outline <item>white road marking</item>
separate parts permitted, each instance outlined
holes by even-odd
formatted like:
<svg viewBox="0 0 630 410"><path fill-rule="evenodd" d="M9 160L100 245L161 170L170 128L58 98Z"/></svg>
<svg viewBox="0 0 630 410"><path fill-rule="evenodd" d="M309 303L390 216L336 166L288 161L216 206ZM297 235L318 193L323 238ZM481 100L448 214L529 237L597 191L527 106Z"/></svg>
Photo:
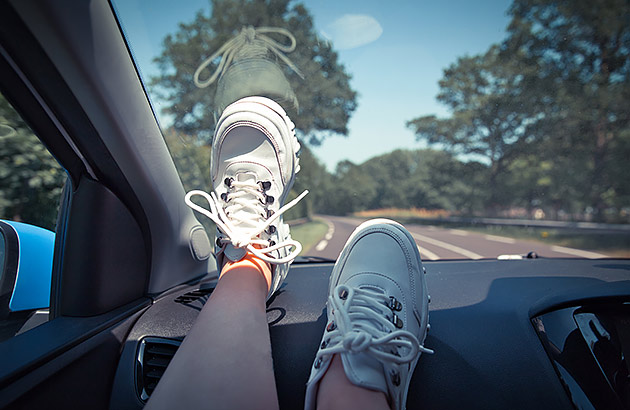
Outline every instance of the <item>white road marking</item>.
<svg viewBox="0 0 630 410"><path fill-rule="evenodd" d="M413 237L421 242L426 242L440 247L462 255L472 259L479 259L483 258L483 256L473 252L451 244L444 242L422 235L415 233L411 233Z"/></svg>
<svg viewBox="0 0 630 410"><path fill-rule="evenodd" d="M324 221L328 226L328 230L326 234L322 240L316 245L315 250L319 252L323 251L327 246L328 245L328 241L333 237L335 229L333 223L328 220L324 220Z"/></svg>
<svg viewBox="0 0 630 410"><path fill-rule="evenodd" d="M555 252L563 253L576 256L592 259L605 258L609 256L593 252L564 247L560 246L552 246L551 249Z"/></svg>
<svg viewBox="0 0 630 410"><path fill-rule="evenodd" d="M505 243L512 244L516 243L516 239L510 238L486 234L484 237L485 239L493 241Z"/></svg>
<svg viewBox="0 0 630 410"><path fill-rule="evenodd" d="M469 232L463 230L455 229L449 229L449 233L450 233L461 236L468 236L469 234Z"/></svg>
<svg viewBox="0 0 630 410"><path fill-rule="evenodd" d="M419 251L421 256L423 260L429 259L430 260L436 260L440 259L440 257L434 253L430 251L425 248L424 249L419 246L418 247Z"/></svg>
<svg viewBox="0 0 630 410"><path fill-rule="evenodd" d="M328 245L328 241L325 239L323 239L316 245L315 250L319 252L323 251L326 247Z"/></svg>

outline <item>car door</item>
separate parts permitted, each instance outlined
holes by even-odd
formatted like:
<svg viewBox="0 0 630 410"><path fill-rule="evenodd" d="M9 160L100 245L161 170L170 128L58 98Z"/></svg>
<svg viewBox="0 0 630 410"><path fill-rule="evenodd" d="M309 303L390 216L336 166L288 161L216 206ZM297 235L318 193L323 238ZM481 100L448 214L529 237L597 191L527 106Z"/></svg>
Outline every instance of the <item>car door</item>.
<svg viewBox="0 0 630 410"><path fill-rule="evenodd" d="M181 283L193 281L209 272L210 244L204 231L183 202L183 188L150 106L108 1L6 1L0 2L0 90L68 173L58 212L52 272L49 321L0 343L0 408L107 408L115 371L126 335L134 321L152 302L155 296Z"/></svg>

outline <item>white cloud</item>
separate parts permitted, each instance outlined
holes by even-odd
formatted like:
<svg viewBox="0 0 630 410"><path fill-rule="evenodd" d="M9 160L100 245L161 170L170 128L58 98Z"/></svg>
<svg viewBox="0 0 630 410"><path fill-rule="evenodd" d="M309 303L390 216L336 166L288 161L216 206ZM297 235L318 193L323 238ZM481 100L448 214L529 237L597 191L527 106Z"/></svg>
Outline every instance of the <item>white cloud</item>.
<svg viewBox="0 0 630 410"><path fill-rule="evenodd" d="M368 15L352 15L348 14L340 17L326 27L322 33L327 39L331 41L334 47L339 50L345 50L354 48L365 45L377 40L383 34L383 29L376 19Z"/></svg>

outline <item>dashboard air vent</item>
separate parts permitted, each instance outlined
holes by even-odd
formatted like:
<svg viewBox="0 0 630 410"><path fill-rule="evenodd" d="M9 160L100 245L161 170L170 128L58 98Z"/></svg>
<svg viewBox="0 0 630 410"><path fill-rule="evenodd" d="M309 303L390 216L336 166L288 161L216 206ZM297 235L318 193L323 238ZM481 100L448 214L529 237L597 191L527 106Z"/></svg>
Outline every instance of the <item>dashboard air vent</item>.
<svg viewBox="0 0 630 410"><path fill-rule="evenodd" d="M202 288L192 291L186 293L177 297L175 300L176 303L186 304L194 302L202 298L206 298L215 288L209 287L207 288ZM205 303L205 300L202 301Z"/></svg>
<svg viewBox="0 0 630 410"><path fill-rule="evenodd" d="M146 402L152 393L182 341L178 340L150 337L142 339L139 347L136 362L136 381L137 393L142 401Z"/></svg>

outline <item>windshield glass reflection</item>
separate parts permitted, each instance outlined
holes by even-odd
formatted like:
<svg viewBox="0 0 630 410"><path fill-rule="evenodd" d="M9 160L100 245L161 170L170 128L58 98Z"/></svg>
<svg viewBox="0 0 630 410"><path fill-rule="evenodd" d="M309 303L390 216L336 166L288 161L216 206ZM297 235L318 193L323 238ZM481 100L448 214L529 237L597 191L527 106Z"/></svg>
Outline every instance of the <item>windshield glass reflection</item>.
<svg viewBox="0 0 630 410"><path fill-rule="evenodd" d="M351 3L224 0L186 2L177 8L140 0L113 2L185 188L210 190L210 145L217 119L228 104L253 92L279 101L295 125L302 147L301 166L292 197L306 189L311 193L284 216L292 222L292 236L304 243L304 254L334 259L348 234L361 220L374 217L390 217L410 225L425 259L511 258L532 256L593 258L630 255L630 186L627 162L630 151L630 57L630 6L624 3L569 2L523 0L430 5L408 1L395 8L379 2Z"/></svg>

